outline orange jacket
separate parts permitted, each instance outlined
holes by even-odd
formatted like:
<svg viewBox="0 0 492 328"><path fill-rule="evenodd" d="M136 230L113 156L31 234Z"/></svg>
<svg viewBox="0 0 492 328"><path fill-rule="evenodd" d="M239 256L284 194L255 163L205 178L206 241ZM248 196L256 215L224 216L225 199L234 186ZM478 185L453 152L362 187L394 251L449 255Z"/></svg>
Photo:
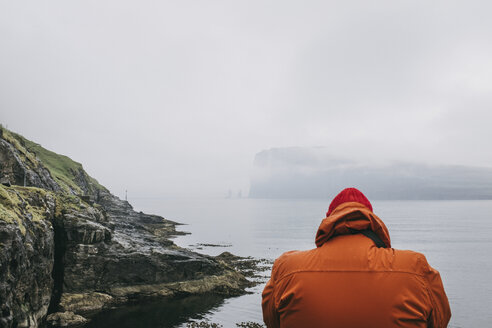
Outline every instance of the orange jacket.
<svg viewBox="0 0 492 328"><path fill-rule="evenodd" d="M407 327L430 327L437 328L446 327L451 316L449 304L438 272L429 266L424 255L416 252L376 247L372 240L360 233L354 234L353 230L373 230L387 247L391 247L389 233L383 222L371 211L361 204L354 202L340 204L321 224L316 235L317 248L306 251L293 251L285 253L276 260L273 266L271 278L265 286L262 296L263 318L268 328L295 328L310 327L362 328Z"/></svg>

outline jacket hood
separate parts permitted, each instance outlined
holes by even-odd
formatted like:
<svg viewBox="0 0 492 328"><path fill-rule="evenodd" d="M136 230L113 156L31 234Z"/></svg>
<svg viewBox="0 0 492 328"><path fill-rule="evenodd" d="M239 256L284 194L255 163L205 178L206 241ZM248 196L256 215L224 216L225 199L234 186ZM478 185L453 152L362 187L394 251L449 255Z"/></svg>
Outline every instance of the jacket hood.
<svg viewBox="0 0 492 328"><path fill-rule="evenodd" d="M315 241L317 247L321 247L326 242L333 237L340 235L352 234L354 230L371 230L378 235L387 247L391 247L391 243L388 229L379 217L378 217L369 209L365 206L357 202L345 202L335 208L328 217L322 220L317 232Z"/></svg>

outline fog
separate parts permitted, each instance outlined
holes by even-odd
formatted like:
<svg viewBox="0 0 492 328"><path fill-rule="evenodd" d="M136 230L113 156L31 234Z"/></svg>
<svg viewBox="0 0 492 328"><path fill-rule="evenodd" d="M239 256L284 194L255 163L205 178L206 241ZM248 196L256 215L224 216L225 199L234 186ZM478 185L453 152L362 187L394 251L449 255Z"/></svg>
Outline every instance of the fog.
<svg viewBox="0 0 492 328"><path fill-rule="evenodd" d="M0 1L0 123L53 151L65 154L82 163L88 172L120 197L128 190L129 197L165 197L200 195L224 196L229 189L247 194L255 154L271 147L326 147L335 157L370 162L397 160L436 164L492 166L492 154L489 143L492 138L492 21L489 16L492 4L484 1L229 1Z"/></svg>
<svg viewBox="0 0 492 328"><path fill-rule="evenodd" d="M492 168L454 165L430 165L426 163L394 161L380 162L346 160L342 158L334 158L331 154L330 149L320 147L310 148L292 147L288 148L274 148L258 153L255 158L249 197L254 198L269 198L292 199L296 198L315 199L333 199L343 189L350 186L355 186L364 192L369 199L384 200L437 200L492 199Z"/></svg>

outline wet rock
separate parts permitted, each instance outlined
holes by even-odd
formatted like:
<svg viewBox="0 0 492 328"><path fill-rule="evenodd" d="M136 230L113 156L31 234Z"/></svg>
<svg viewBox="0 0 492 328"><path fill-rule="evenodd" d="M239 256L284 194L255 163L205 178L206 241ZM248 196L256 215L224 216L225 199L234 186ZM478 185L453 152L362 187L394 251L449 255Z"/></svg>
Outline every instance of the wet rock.
<svg viewBox="0 0 492 328"><path fill-rule="evenodd" d="M175 233L175 225L162 217L135 212L128 203L120 200L108 193L99 197L105 215L103 220L101 215L87 215L86 209L68 210L61 220L56 221L66 234L65 245L65 254L63 258L64 293L72 294L89 293L93 291L100 291L117 298L118 302L140 298L211 292L236 295L242 291L247 283L246 279L229 267L209 256L202 255L177 247L168 238ZM77 313L78 309L70 308Z"/></svg>
<svg viewBox="0 0 492 328"><path fill-rule="evenodd" d="M17 148L6 140L0 139L0 167L0 176L2 180L10 182L8 184L24 186L24 181L26 186L33 186L49 190L60 191L60 186L55 182L50 173L39 161L34 155L28 156L24 154Z"/></svg>
<svg viewBox="0 0 492 328"><path fill-rule="evenodd" d="M260 273L271 270L271 266L273 265L273 261L266 259L259 259L251 257L243 257L237 256L231 253L226 251L215 257L216 259L220 261L241 273L244 277L250 278L250 286L256 285L256 284L264 282L262 278L265 277Z"/></svg>
<svg viewBox="0 0 492 328"><path fill-rule="evenodd" d="M59 312L48 315L46 320L48 327L69 327L74 328L78 327L82 327L89 321L81 315L74 314L73 312L68 311L66 312Z"/></svg>
<svg viewBox="0 0 492 328"><path fill-rule="evenodd" d="M96 292L91 292L87 293L82 293L78 294L72 293L65 293L62 295L59 307L60 311L76 311L79 313L89 313L101 310L110 305L115 303L115 299L111 296L107 294Z"/></svg>
<svg viewBox="0 0 492 328"><path fill-rule="evenodd" d="M52 322L60 325L71 320L78 322L78 316L96 312L126 302L150 298L212 293L227 296L242 294L250 282L223 259L196 253L176 246L169 238L182 233L176 231L177 223L159 216L136 212L128 202L118 198L101 186L83 170L81 165L10 132L3 131L0 140L0 179L7 180L18 186L6 187L0 186L0 282L1 327L36 327L45 317L48 312L53 313ZM27 185L41 188L23 188L24 179Z"/></svg>
<svg viewBox="0 0 492 328"><path fill-rule="evenodd" d="M221 328L224 326L216 323L211 323L204 321L199 321L201 322L196 322L188 323L186 327L189 328Z"/></svg>
<svg viewBox="0 0 492 328"><path fill-rule="evenodd" d="M54 203L50 195L44 194L41 190L26 188L8 188L0 185L0 327L36 327L43 319L47 312L50 301L53 283L51 274L53 266L54 235L51 223L49 219L54 211Z"/></svg>
<svg viewBox="0 0 492 328"><path fill-rule="evenodd" d="M189 328L221 328L224 326L216 323L212 323L204 321L198 321L200 322L196 322L188 323L186 327ZM239 322L241 323L236 323L236 327L247 328L262 328L266 327L262 324L254 322Z"/></svg>
<svg viewBox="0 0 492 328"><path fill-rule="evenodd" d="M266 327L262 324L255 322L248 321L250 322L246 322L236 323L237 328L238 327L245 328L264 328Z"/></svg>

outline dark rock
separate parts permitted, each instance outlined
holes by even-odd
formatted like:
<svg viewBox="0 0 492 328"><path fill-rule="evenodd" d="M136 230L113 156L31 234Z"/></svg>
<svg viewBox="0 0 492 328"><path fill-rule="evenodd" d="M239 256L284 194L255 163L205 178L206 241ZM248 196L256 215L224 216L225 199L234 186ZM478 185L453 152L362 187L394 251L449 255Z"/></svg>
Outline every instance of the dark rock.
<svg viewBox="0 0 492 328"><path fill-rule="evenodd" d="M55 225L62 223L66 236L66 248L63 266L64 270L64 293L78 294L100 291L116 297L119 301L141 297L168 296L183 293L207 292L216 291L225 294L236 294L241 292L247 282L233 270L211 257L199 254L177 247L168 238L176 233L174 223L161 217L135 212L127 203L109 194L101 194L100 198L105 214L94 212L90 213L91 207L76 211L70 211L64 215L61 222L56 221ZM203 288L195 286L195 282L201 282ZM236 278L238 283L232 283ZM210 280L211 275L216 278Z"/></svg>
<svg viewBox="0 0 492 328"><path fill-rule="evenodd" d="M259 273L271 270L272 265L272 261L267 259L258 259L251 257L245 257L237 256L231 253L226 251L215 257L218 260L222 262L237 271L241 273L244 277L250 278L249 283L250 287L258 284L259 283L264 283L264 276Z"/></svg>
<svg viewBox="0 0 492 328"><path fill-rule="evenodd" d="M86 324L88 320L82 316L75 314L72 312L66 311L68 312L61 312L53 313L47 316L47 326L50 327L72 327L70 328L82 327Z"/></svg>
<svg viewBox="0 0 492 328"><path fill-rule="evenodd" d="M129 203L116 197L90 177L80 165L63 156L45 150L40 146L12 133L8 134L4 131L0 144L0 179L9 181L18 186L6 187L0 186L0 327L35 327L47 317L50 326L78 325L83 323L81 315L89 317L98 311L136 300L209 293L227 296L242 294L249 283L244 276L228 264L225 257L219 258L203 255L176 246L169 238L182 233L176 231L177 223L158 216L134 211ZM59 160L55 176L28 147L34 147L52 161ZM21 187L25 180L29 187ZM67 162L68 167L58 167Z"/></svg>
<svg viewBox="0 0 492 328"><path fill-rule="evenodd" d="M54 202L50 195L44 194L38 190L31 191L0 187L0 304L1 308L0 319L0 327L36 327L44 318L48 309L52 292L53 282L51 275L54 261L53 254L54 246L53 231L50 219L54 212ZM45 212L44 216L40 216L39 212Z"/></svg>
<svg viewBox="0 0 492 328"><path fill-rule="evenodd" d="M5 140L0 138L0 178L8 180L13 185L18 185L23 186L25 181L25 186L33 186L54 191L61 191L61 189L57 182L52 178L49 170L44 167L34 155L27 157L20 152L17 148Z"/></svg>
<svg viewBox="0 0 492 328"><path fill-rule="evenodd" d="M4 176L5 177L1 177L0 180L0 184L4 185L5 186L10 187L11 185L11 184L8 178Z"/></svg>

